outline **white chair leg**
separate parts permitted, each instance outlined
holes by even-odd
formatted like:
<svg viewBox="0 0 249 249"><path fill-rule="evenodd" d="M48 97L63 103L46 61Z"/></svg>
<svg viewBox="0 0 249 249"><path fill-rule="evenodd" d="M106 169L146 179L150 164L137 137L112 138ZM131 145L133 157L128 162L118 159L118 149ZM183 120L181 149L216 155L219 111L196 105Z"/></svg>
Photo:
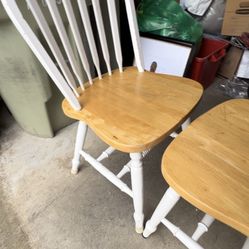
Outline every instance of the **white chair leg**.
<svg viewBox="0 0 249 249"><path fill-rule="evenodd" d="M131 180L133 196L134 212L134 216L136 232L138 233L142 233L143 231L144 214L143 213L143 180L142 159L142 154L140 153L130 153L131 163L130 165L131 169Z"/></svg>
<svg viewBox="0 0 249 249"><path fill-rule="evenodd" d="M193 240L198 241L201 236L206 232L208 232L208 229L214 221L215 219L211 216L207 214L205 214L201 221L202 222L199 222L197 227L195 231L192 236L192 238Z"/></svg>
<svg viewBox="0 0 249 249"><path fill-rule="evenodd" d="M80 151L82 150L85 140L88 126L83 122L81 121L79 121L78 128L77 132L75 145L74 156L72 162L72 166L71 173L73 174L77 174L79 169L80 161Z"/></svg>
<svg viewBox="0 0 249 249"><path fill-rule="evenodd" d="M242 249L249 249L249 237L248 237L245 242Z"/></svg>
<svg viewBox="0 0 249 249"><path fill-rule="evenodd" d="M143 233L143 236L147 238L150 234L156 231L157 227L159 224L163 219L172 209L178 201L180 198L180 196L170 187L169 187L162 198L154 212L150 220L149 219L146 223L145 229Z"/></svg>
<svg viewBox="0 0 249 249"><path fill-rule="evenodd" d="M189 118L191 117L187 118L183 124L181 125L182 131L186 129L189 125L191 122L191 118Z"/></svg>

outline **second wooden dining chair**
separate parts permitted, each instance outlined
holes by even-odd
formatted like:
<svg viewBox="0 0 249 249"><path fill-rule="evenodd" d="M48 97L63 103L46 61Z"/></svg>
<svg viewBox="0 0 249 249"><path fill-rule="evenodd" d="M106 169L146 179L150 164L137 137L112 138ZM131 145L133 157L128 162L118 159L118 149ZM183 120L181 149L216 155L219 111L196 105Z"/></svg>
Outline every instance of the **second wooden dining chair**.
<svg viewBox="0 0 249 249"><path fill-rule="evenodd" d="M162 161L162 173L169 186L149 221L147 221L143 236L147 237L156 230L161 221L173 234L177 238L190 249L204 249L197 242L203 233L208 231L209 226L217 219L234 228L249 238L249 100L230 100L219 105L209 111L198 118L169 145L164 154ZM165 218L179 200L181 196L183 198L206 214L202 220L191 238L172 223L166 218ZM242 249L249 249L249 239L247 239Z"/></svg>
<svg viewBox="0 0 249 249"><path fill-rule="evenodd" d="M200 99L203 90L200 84L190 79L144 72L135 8L133 0L125 0L128 19L137 68L133 67L122 68L122 57L115 0L107 0L111 32L118 69L111 71L110 58L101 8L104 1L95 0L91 1L101 48L108 73L102 75L100 68L100 60L93 30L85 0L62 0L63 10L68 20L68 24L71 30L77 52L73 48L59 10L56 0L47 0L47 9L41 8L37 0L27 0L27 4L45 39L50 50L49 54L45 48L31 28L28 22L32 18L25 19L15 0L1 0L6 11L16 27L59 89L65 97L62 106L64 113L71 118L79 121L74 154L72 162L72 173L76 174L79 169L81 156L99 172L121 190L133 198L135 226L138 233L143 232L143 187L142 160L151 148L159 143L182 125L183 129L188 123L189 115ZM82 149L84 145L88 126L109 146L99 157L95 158ZM116 150L130 154L130 160L121 170L119 174L115 175L100 162ZM92 58L98 77L92 80L88 59L82 40L82 33L76 20L76 10L81 19ZM64 49L63 53L44 15L44 11L48 11L53 21ZM120 179L124 174L131 172L131 188ZM88 79L87 83L83 84L81 64ZM68 58L69 66L64 60ZM78 56L82 63L78 63ZM73 1L76 6L71 6Z"/></svg>

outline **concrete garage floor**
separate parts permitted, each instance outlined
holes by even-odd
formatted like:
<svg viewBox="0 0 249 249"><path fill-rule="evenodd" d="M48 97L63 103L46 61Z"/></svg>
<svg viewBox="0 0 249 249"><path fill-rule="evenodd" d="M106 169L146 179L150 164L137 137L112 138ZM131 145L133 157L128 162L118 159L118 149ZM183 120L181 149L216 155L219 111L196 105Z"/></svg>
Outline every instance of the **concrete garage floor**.
<svg viewBox="0 0 249 249"><path fill-rule="evenodd" d="M1 146L0 151L1 155L0 168L0 249L55 249L110 248L149 249L153 248L184 249L183 245L173 237L170 232L160 225L158 231L146 240L142 236L135 233L134 229L132 200L116 188L85 162L83 162L81 170L77 176L70 175L70 171L76 128L76 123L63 129L52 139L39 138L25 133L14 121L8 113L1 111L1 132L0 136ZM150 217L153 211L167 187L160 173L160 162L162 154L171 139L166 139L164 143L154 148L144 160L145 206L144 212L146 219ZM210 229L209 233L205 234L199 242L207 249L234 249L241 248L244 240L244 236L220 222L216 221ZM170 214L168 218L189 234L193 232L197 223L203 214L182 199ZM213 86L206 90L203 98L193 115L194 117L226 99L216 87L217 82ZM86 140L86 150L96 156L106 147L91 131ZM105 164L109 163L111 171L118 172L118 165L127 163L128 155L117 152L109 159L105 160Z"/></svg>

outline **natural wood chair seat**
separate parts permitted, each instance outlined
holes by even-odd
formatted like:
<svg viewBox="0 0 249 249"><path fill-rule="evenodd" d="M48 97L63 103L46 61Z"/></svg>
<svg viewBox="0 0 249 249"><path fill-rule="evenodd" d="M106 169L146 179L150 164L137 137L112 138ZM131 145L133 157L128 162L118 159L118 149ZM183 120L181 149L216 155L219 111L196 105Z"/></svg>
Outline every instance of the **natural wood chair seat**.
<svg viewBox="0 0 249 249"><path fill-rule="evenodd" d="M147 237L156 230L161 221L173 234L177 238L189 249L205 249L196 241L206 232L215 219L217 219L236 229L248 237L242 249L249 249L249 138L249 100L237 100L227 101L217 106L198 118L187 127L168 147L163 155L162 164L162 173L169 186L151 217L147 222L143 235ZM166 218L167 214L171 211L175 204L179 201L181 196L190 203L201 210L206 213L191 237L190 237Z"/></svg>
<svg viewBox="0 0 249 249"><path fill-rule="evenodd" d="M249 237L249 136L249 100L233 100L223 103L205 114L192 123L169 147L166 151L163 157L162 168L162 172L165 179L176 192L195 206L205 212L228 225L238 230Z"/></svg>
<svg viewBox="0 0 249 249"><path fill-rule="evenodd" d="M126 152L139 152L150 148L158 143L167 136L186 119L186 115L196 106L202 94L202 86L195 81L185 78L165 75L161 75L149 72L140 73L135 67L128 67L121 73L117 70L113 72L112 76L105 74L101 80L98 79L94 80L94 84L83 92L79 99L82 109L76 112L69 103L65 99L62 106L65 114L72 118L86 122L95 132L99 136L108 144L119 150Z"/></svg>

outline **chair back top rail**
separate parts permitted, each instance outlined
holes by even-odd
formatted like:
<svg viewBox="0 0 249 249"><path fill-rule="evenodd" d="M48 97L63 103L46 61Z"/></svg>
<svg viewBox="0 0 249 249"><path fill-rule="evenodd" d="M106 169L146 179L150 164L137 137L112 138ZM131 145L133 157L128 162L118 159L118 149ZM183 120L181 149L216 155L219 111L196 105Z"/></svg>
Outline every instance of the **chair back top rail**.
<svg viewBox="0 0 249 249"><path fill-rule="evenodd" d="M49 24L38 3L39 0L26 0L30 10L55 59L55 63L27 22L24 18L15 0L1 0L4 7L7 13L14 24L43 66L52 79L64 96L75 110L81 109L78 99L79 95L77 87L79 85L84 90L82 71L86 73L89 83L93 84L90 67L83 41L83 36L77 21L75 11L70 0L61 0L65 11L69 26L72 32L72 38L68 36L67 30L64 24L62 17L58 8L56 0L46 0L47 6L65 52L61 51ZM87 7L86 0L76 0L74 3L78 9L85 32L91 55L99 80L102 76L100 66L100 61L94 35L93 29ZM136 63L139 72L143 72L144 69L140 41L137 23L134 0L124 0L125 2L128 19ZM93 11L103 56L109 76L112 74L110 60L110 56L101 8L100 0L92 0ZM116 5L114 0L106 0L108 9L111 31L115 54L117 64L120 72L123 72L122 63L122 56ZM75 52L71 42L75 42L77 52Z"/></svg>

